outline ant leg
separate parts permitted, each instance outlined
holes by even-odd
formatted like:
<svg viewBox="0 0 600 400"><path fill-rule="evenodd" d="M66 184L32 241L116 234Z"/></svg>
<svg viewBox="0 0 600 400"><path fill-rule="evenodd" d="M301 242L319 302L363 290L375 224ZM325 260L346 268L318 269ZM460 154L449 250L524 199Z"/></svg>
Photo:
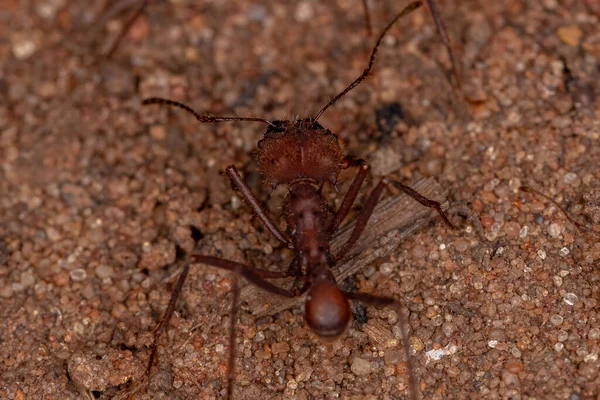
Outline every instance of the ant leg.
<svg viewBox="0 0 600 400"><path fill-rule="evenodd" d="M555 205L572 224L582 232L595 232L591 228L577 221L570 216L566 209L557 202L550 197L528 186L520 186L519 189L520 190L527 193L539 196L550 202Z"/></svg>
<svg viewBox="0 0 600 400"><path fill-rule="evenodd" d="M109 50L106 55L106 59L110 59L111 57L118 47L120 43L130 30L132 26L139 17L146 7L148 3L148 0L140 0L140 6L136 9L134 13L127 21L117 37L115 39Z"/></svg>
<svg viewBox="0 0 600 400"><path fill-rule="evenodd" d="M339 261L356 243L362 234L373 211L378 202L383 190L391 184L405 193L426 207L435 209L440 215L444 221L451 229L455 230L459 229L451 223L441 207L440 203L436 201L428 199L417 192L413 189L401 183L386 177L385 176L373 190L365 203L364 207L357 220L354 228L348 240L342 247L334 257L334 261Z"/></svg>
<svg viewBox="0 0 600 400"><path fill-rule="evenodd" d="M154 360L158 346L158 341L160 337L166 329L175 309L178 300L181 293L184 282L189 272L190 265L188 262L184 267L180 275L174 288L166 310L159 324L154 333L154 338L146 370L146 377L149 379Z"/></svg>
<svg viewBox="0 0 600 400"><path fill-rule="evenodd" d="M350 210L359 192L370 169L370 166L362 159L352 156L347 155L344 159L342 168L345 169L354 166L358 166L359 170L352 183L332 221L327 229L329 234L333 234L338 228Z"/></svg>
<svg viewBox="0 0 600 400"><path fill-rule="evenodd" d="M417 381L414 372L414 367L410 353L409 340L408 341L407 322L401 308L401 304L393 298L376 296L365 293L342 292L348 298L368 305L381 306L385 306L393 308L396 312L398 316L398 321L402 336L402 342L406 359L409 378L409 382L412 400L416 400L418 397Z"/></svg>
<svg viewBox="0 0 600 400"><path fill-rule="evenodd" d="M231 399L232 397L235 378L236 335L236 324L239 307L238 303L240 295L239 282L239 271L233 275L233 295L230 316L229 357L228 362L227 385L227 392L226 399Z"/></svg>
<svg viewBox="0 0 600 400"><path fill-rule="evenodd" d="M346 242L334 257L333 256L334 263L340 260L355 244L362 234L371 215L375 207L376 206L383 191L386 187L386 184L383 179L379 183L373 190L366 201L364 206L357 220L354 228L350 236Z"/></svg>
<svg viewBox="0 0 600 400"><path fill-rule="evenodd" d="M235 337L235 326L238 309L239 293L239 277L240 275L252 283L269 292L280 295L284 297L296 297L305 292L308 288L308 281L306 281L299 287L296 279L294 290L289 290L283 289L274 285L260 277L254 270L244 264L211 256L193 255L191 258L196 262L213 266L231 271L235 273L233 289L233 302L231 312L230 324L229 351L229 362L227 379L228 383L227 392L227 399L232 399L233 387L235 376L235 350L236 346Z"/></svg>
<svg viewBox="0 0 600 400"><path fill-rule="evenodd" d="M303 288L292 290L283 289L267 281L254 271L254 269L244 264L229 260L222 259L217 257L200 255L192 255L191 258L194 262L208 265L234 272L239 274L244 278L262 289L271 293L279 295L283 297L294 298L304 293L305 289Z"/></svg>
<svg viewBox="0 0 600 400"><path fill-rule="evenodd" d="M290 277L297 277L301 275L301 271L297 267L297 258L294 258L288 267L287 271L270 271L262 269L253 268L253 272L260 277L264 279L278 279Z"/></svg>
<svg viewBox="0 0 600 400"><path fill-rule="evenodd" d="M282 233L276 225L266 213L254 195L244 182L235 166L231 165L226 168L225 172L229 177L235 189L239 190L248 205L258 217L266 228L272 233L275 238L288 248L292 248L291 242L287 236Z"/></svg>
<svg viewBox="0 0 600 400"><path fill-rule="evenodd" d="M432 208L436 210L443 220L450 228L454 230L458 230L458 228L451 223L446 215L442 209L440 203L436 201L429 199L415 191L415 190L397 181L387 178L382 179L388 184L390 184L402 191L424 206L430 208Z"/></svg>
<svg viewBox="0 0 600 400"><path fill-rule="evenodd" d="M372 31L370 14L369 9L367 2L367 0L362 0L363 9L365 18L365 25L367 32L368 36L372 36Z"/></svg>
<svg viewBox="0 0 600 400"><path fill-rule="evenodd" d="M230 353L228 379L228 398L231 398L231 392L233 387L234 373L235 341L235 320L238 309L237 304L239 300L239 284L238 280L240 275L246 279L264 290L281 296L290 298L297 297L304 293L308 288L308 281L306 280L300 285L298 285L299 280L297 279L292 290L283 289L265 280L260 276L251 268L241 263L210 256L196 255L190 257L193 262L205 264L234 272L235 274L233 285L233 298L232 315L230 325L231 329L230 344L233 356ZM154 333L154 337L146 371L146 376L149 380L151 371L156 354L160 337L168 327L169 322L172 317L184 283L190 268L190 262L185 266L179 277L171 296L169 303L163 317Z"/></svg>
<svg viewBox="0 0 600 400"><path fill-rule="evenodd" d="M436 26L438 33L441 38L443 44L447 51L451 66L451 72L454 78L458 89L460 90L461 84L458 74L458 72L455 61L451 46L447 32L443 23L438 13L437 9L435 5L434 0L426 0Z"/></svg>

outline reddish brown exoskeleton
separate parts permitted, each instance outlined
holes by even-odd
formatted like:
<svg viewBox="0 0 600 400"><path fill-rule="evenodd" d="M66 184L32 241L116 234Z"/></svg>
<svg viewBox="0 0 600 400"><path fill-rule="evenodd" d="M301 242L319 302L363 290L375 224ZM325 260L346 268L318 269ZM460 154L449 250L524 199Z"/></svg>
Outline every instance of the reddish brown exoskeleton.
<svg viewBox="0 0 600 400"><path fill-rule="evenodd" d="M306 293L305 318L308 326L318 335L325 338L338 338L347 328L351 319L349 300L372 305L392 307L396 310L401 328L403 346L407 361L412 399L417 399L417 385L408 345L408 336L405 319L399 302L392 298L344 291L337 284L331 270L357 242L384 190L390 185L406 193L425 206L435 209L450 227L454 227L443 212L440 203L427 199L409 187L387 177L382 178L367 199L348 240L336 254L331 253L329 244L333 235L349 212L370 169L369 165L362 159L343 154L336 135L318 123L320 116L334 103L363 81L371 71L379 45L387 32L397 20L421 6L421 2L413 2L394 18L381 33L372 51L368 66L357 79L322 108L315 117L293 120L271 121L261 118L225 117L202 115L185 105L171 100L152 98L144 100L143 104L165 104L181 108L191 113L202 123L233 121L253 121L267 124L267 130L255 153L260 172L272 186L287 185L289 189L283 204L283 215L288 226L287 233L282 232L264 210L233 165L226 168L225 172L233 185L262 223L281 244L294 252L294 258L287 270L279 272L261 270L236 262L215 257L196 254L191 255L176 284L166 311L155 333L147 369L149 377L156 353L159 338L166 328L173 313L191 264L200 263L234 272L233 289L233 300L230 323L228 382L227 397L231 399L235 377L235 326L238 309L240 276L267 291L286 297L296 297ZM321 191L323 184L336 184L340 171L350 167L357 167L358 171L337 212L333 213ZM291 290L282 289L267 280L294 276L295 282Z"/></svg>

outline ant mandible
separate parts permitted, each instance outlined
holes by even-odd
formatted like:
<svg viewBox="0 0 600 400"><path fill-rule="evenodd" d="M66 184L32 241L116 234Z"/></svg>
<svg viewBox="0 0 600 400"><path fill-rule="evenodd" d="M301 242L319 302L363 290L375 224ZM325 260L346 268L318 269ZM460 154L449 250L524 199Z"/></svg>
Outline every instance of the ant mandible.
<svg viewBox="0 0 600 400"><path fill-rule="evenodd" d="M149 357L146 375L149 380L160 337L166 329L173 314L184 283L192 263L204 264L234 272L232 307L230 317L229 355L227 381L227 398L231 398L235 376L235 327L238 310L240 276L266 291L285 297L297 297L306 293L305 318L307 325L320 337L333 339L339 337L347 328L351 319L349 299L369 305L392 307L397 312L408 369L411 395L413 399L417 398L417 384L409 349L406 323L399 301L389 297L343 291L336 282L331 270L357 242L384 190L390 185L404 192L423 205L436 210L449 227L456 229L444 213L439 202L428 199L407 186L388 177L382 178L367 199L349 239L336 254L331 254L329 244L333 235L349 212L370 169L365 160L342 153L337 136L318 123L319 118L333 104L366 79L372 69L377 51L385 35L400 18L420 7L422 2L413 2L402 10L381 32L373 48L367 67L358 78L330 101L312 118L271 121L261 118L211 116L200 114L182 103L160 98L150 98L143 101L143 105L164 104L181 108L192 114L202 123L233 121L253 121L267 124L267 130L255 153L260 172L273 187L283 183L289 186L283 205L283 214L289 230L282 232L267 214L233 165L228 166L225 171L232 184L265 227L283 246L292 250L295 257L286 271L275 272L257 269L237 262L216 257L196 254L191 255L178 279L163 317L154 334L154 341ZM336 184L339 172L350 167L357 167L358 171L337 212L333 213L321 192L324 183ZM293 289L280 288L266 279L295 277Z"/></svg>

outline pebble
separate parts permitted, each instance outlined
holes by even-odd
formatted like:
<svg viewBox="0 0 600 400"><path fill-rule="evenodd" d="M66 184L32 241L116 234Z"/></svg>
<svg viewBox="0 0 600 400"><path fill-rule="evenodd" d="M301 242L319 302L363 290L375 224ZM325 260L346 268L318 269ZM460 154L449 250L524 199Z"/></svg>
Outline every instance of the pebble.
<svg viewBox="0 0 600 400"><path fill-rule="evenodd" d="M384 355L384 362L387 366L394 365L398 364L402 359L402 353L403 352L396 348L389 348L385 350Z"/></svg>
<svg viewBox="0 0 600 400"><path fill-rule="evenodd" d="M21 32L17 32L12 35L11 39L12 45L12 52L15 58L20 60L24 60L29 58L37 51L38 45L36 38L32 34L28 33Z"/></svg>
<svg viewBox="0 0 600 400"><path fill-rule="evenodd" d="M6 298L10 298L12 297L14 292L12 287L13 286L8 284L1 288L0 289L0 297Z"/></svg>
<svg viewBox="0 0 600 400"><path fill-rule="evenodd" d="M563 350L564 346L564 344L560 342L557 342L554 347L555 351L557 352L561 352Z"/></svg>
<svg viewBox="0 0 600 400"><path fill-rule="evenodd" d="M505 370L513 374L517 374L522 371L523 371L524 367L522 361L521 361L517 359L512 359L505 362L504 367Z"/></svg>
<svg viewBox="0 0 600 400"><path fill-rule="evenodd" d="M99 279L111 278L115 276L113 268L107 265L102 264L95 268L95 274Z"/></svg>
<svg viewBox="0 0 600 400"><path fill-rule="evenodd" d="M351 367L351 371L356 375L360 376L364 376L370 374L372 371L371 363L367 360L360 358L356 357L352 363Z"/></svg>
<svg viewBox="0 0 600 400"><path fill-rule="evenodd" d="M592 328L588 333L588 335L587 335L589 339L599 339L600 337L600 329L596 328Z"/></svg>
<svg viewBox="0 0 600 400"><path fill-rule="evenodd" d="M566 304L573 306L575 303L578 299L578 297L576 294L572 293L566 293L563 299Z"/></svg>
<svg viewBox="0 0 600 400"><path fill-rule="evenodd" d="M556 326L560 326L563 322L563 318L561 315L555 314L550 319L551 322Z"/></svg>
<svg viewBox="0 0 600 400"><path fill-rule="evenodd" d="M258 331L255 335L253 339L254 342L260 342L264 341L265 337L265 335L263 331Z"/></svg>
<svg viewBox="0 0 600 400"><path fill-rule="evenodd" d="M587 363L583 362L585 363L581 363L578 369L578 374L583 377L590 381L594 380L598 375L598 367L595 365L591 363Z"/></svg>
<svg viewBox="0 0 600 400"><path fill-rule="evenodd" d="M23 287L27 288L35 283L35 276L31 270L27 270L22 273L20 282Z"/></svg>
<svg viewBox="0 0 600 400"><path fill-rule="evenodd" d="M72 281L79 282L85 280L87 277L87 273L84 269L80 268L70 270L69 274Z"/></svg>
<svg viewBox="0 0 600 400"><path fill-rule="evenodd" d="M278 343L274 343L271 348L271 352L274 354L285 353L289 352L290 348L289 344L284 342L280 342Z"/></svg>
<svg viewBox="0 0 600 400"><path fill-rule="evenodd" d="M548 230L547 230L549 235L554 238L558 237L561 233L562 230L560 225L556 223L553 223L549 225Z"/></svg>
<svg viewBox="0 0 600 400"><path fill-rule="evenodd" d="M519 235L519 233L521 228L519 222L509 221L503 227L504 231L506 235L509 239L516 239Z"/></svg>
<svg viewBox="0 0 600 400"><path fill-rule="evenodd" d="M576 25L569 25L558 28L557 34L562 42L570 46L575 47L579 44L582 36L582 32L580 28Z"/></svg>
<svg viewBox="0 0 600 400"><path fill-rule="evenodd" d="M557 339L559 342L563 342L567 340L569 336L568 332L567 332L564 330L559 330L558 334L557 335Z"/></svg>

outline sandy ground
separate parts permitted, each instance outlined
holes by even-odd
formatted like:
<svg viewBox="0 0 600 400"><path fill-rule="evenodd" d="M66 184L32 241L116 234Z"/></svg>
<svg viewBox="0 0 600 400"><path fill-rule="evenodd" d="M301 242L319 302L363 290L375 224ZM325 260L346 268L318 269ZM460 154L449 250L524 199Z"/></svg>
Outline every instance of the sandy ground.
<svg viewBox="0 0 600 400"><path fill-rule="evenodd" d="M152 2L109 61L102 57L123 26L127 13L98 22L107 6L104 2L49 0L30 1L4 0L0 14L0 399L154 398L159 399L224 398L231 279L227 273L205 266L194 266L167 335L163 338L149 388L129 393L142 379L152 337L186 253L197 251L272 269L282 268L290 258L250 214L221 172L234 163L261 200L268 196L251 154L265 127L255 123L200 125L186 113L139 103L147 96L168 96L214 114L254 115L274 119L313 115L363 70L374 39L366 35L360 1L186 1ZM319 122L338 134L346 152L369 159L374 167L364 192L388 172L405 182L431 176L448 192L448 201L476 213L484 231L481 238L472 224L454 215L453 220L467 227L453 232L438 218L402 242L392 255L364 266L343 287L392 296L404 303L410 322L410 342L423 399L597 399L600 394L600 311L599 298L600 262L600 6L597 0L533 1L439 1L457 56L467 100L455 94L447 79L449 62L426 7L403 19L383 43L373 77L326 112ZM396 399L408 397L406 368L398 340L397 316L390 309L355 307L355 321L340 341L326 346L307 330L300 307L258 318L248 308L240 315L236 399ZM374 30L379 31L404 4L370 0ZM594 232L578 230L551 201L517 190L524 183L548 195ZM286 188L278 188L267 207L277 217ZM344 172L339 192L344 193L353 175ZM328 190L332 203L342 196Z"/></svg>

